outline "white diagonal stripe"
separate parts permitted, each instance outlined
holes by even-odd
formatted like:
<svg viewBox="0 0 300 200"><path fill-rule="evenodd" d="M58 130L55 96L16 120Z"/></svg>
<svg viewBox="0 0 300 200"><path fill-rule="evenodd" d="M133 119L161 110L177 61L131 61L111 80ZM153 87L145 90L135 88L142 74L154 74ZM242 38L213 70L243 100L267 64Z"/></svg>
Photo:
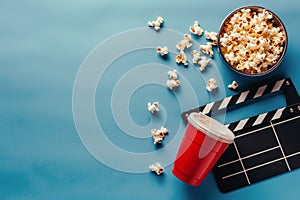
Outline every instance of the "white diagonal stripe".
<svg viewBox="0 0 300 200"><path fill-rule="evenodd" d="M285 151L284 153L282 146L278 137L278 135L271 121L271 126L275 136L280 148L282 154L286 164L290 172L291 170L291 169L289 165L289 161L288 163L287 159L285 155Z"/></svg>
<svg viewBox="0 0 300 200"><path fill-rule="evenodd" d="M263 113L265 114L260 114L257 118L253 124L253 126L257 125L262 123L268 113Z"/></svg>
<svg viewBox="0 0 300 200"><path fill-rule="evenodd" d="M227 124L224 126L228 128L230 125L231 124Z"/></svg>
<svg viewBox="0 0 300 200"><path fill-rule="evenodd" d="M249 92L249 91L250 90L246 91L240 94L240 96L236 103L237 104L244 102Z"/></svg>
<svg viewBox="0 0 300 200"><path fill-rule="evenodd" d="M221 109L226 108L232 97L231 95L230 97L224 98L221 104L218 109Z"/></svg>
<svg viewBox="0 0 300 200"><path fill-rule="evenodd" d="M264 166L277 162L284 159L284 157L281 158L279 158L268 162L262 163L264 164L257 165L253 167L246 169L246 171L250 171Z"/></svg>
<svg viewBox="0 0 300 200"><path fill-rule="evenodd" d="M264 153L269 152L276 149L280 148L280 146L277 146L270 148L256 153L248 155L249 156L241 157L241 160L245 160L245 159L253 157ZM218 168L234 163L239 161L239 159L235 159L237 160L234 160L218 165ZM287 158L289 157L287 156L286 156ZM300 155L300 152L298 152L299 153Z"/></svg>
<svg viewBox="0 0 300 200"><path fill-rule="evenodd" d="M282 113L285 108L281 108L279 109L278 109L271 120L272 121L281 117Z"/></svg>
<svg viewBox="0 0 300 200"><path fill-rule="evenodd" d="M230 178L230 177L243 173L247 172L245 171L247 170L243 171L240 171L226 176L222 177L222 179ZM250 184L249 181L248 183Z"/></svg>
<svg viewBox="0 0 300 200"><path fill-rule="evenodd" d="M235 137L235 138L244 137L244 136L252 134L257 132L271 127L271 125L267 126L265 126L262 128L256 129L252 131L246 132L242 134Z"/></svg>
<svg viewBox="0 0 300 200"><path fill-rule="evenodd" d="M214 103L215 102L210 102L212 103L207 104L202 112L204 114L205 114L209 113Z"/></svg>
<svg viewBox="0 0 300 200"><path fill-rule="evenodd" d="M232 161L216 166L219 168L223 167L228 165L239 161L239 159L237 159Z"/></svg>
<svg viewBox="0 0 300 200"><path fill-rule="evenodd" d="M262 95L265 90L267 86L268 85L266 85L259 87L259 88L256 93L254 97L252 98L256 98L262 96Z"/></svg>
<svg viewBox="0 0 300 200"><path fill-rule="evenodd" d="M277 81L271 92L272 93L277 91L280 90L280 89L282 85L285 80L284 78L283 80Z"/></svg>
<svg viewBox="0 0 300 200"><path fill-rule="evenodd" d="M235 127L234 132L239 130L243 129L243 128L249 119L250 118L246 118L246 119L241 120L238 124L236 128Z"/></svg>
<svg viewBox="0 0 300 200"><path fill-rule="evenodd" d="M299 155L300 153L300 152L296 152L296 153L291 154L285 157L287 158Z"/></svg>
<svg viewBox="0 0 300 200"><path fill-rule="evenodd" d="M241 158L240 153L238 150L236 143L233 141L233 144L236 151L238 157L240 161L240 163L242 167L243 171L245 174L248 184L251 184L249 179L248 176L248 175L244 166L243 162Z"/></svg>

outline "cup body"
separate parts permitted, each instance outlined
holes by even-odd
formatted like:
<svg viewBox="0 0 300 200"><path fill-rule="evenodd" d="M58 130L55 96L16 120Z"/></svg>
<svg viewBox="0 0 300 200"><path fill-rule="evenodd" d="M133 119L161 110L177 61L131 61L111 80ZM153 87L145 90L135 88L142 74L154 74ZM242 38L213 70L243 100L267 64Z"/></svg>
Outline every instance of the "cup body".
<svg viewBox="0 0 300 200"><path fill-rule="evenodd" d="M191 185L195 186L199 185L211 170L224 151L225 151L229 144L233 142L234 136L232 132L222 124L203 114L199 113L192 113L188 118L188 124L181 144L177 154L172 172L176 177L185 182Z"/></svg>

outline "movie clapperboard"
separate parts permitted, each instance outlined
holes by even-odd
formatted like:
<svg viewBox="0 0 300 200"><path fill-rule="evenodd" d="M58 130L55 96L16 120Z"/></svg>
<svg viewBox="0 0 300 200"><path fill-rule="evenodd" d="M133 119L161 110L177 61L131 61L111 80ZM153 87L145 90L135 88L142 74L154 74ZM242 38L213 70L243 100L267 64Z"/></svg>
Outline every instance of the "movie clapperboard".
<svg viewBox="0 0 300 200"><path fill-rule="evenodd" d="M187 116L192 112L201 112L205 114L210 115L215 112L226 111L225 109L231 109L235 107L240 107L243 103L250 102L257 98L267 95L274 95L279 92L283 92L286 98L286 107L281 108L255 116L237 121L226 125L236 136L234 141L227 149L215 165L213 170L219 189L223 192L228 192L257 182L283 173L288 172L300 167L300 99L296 89L290 78L286 78L281 80L254 88L233 96L227 97L219 101L213 102L195 109L182 113L183 120L187 123Z"/></svg>

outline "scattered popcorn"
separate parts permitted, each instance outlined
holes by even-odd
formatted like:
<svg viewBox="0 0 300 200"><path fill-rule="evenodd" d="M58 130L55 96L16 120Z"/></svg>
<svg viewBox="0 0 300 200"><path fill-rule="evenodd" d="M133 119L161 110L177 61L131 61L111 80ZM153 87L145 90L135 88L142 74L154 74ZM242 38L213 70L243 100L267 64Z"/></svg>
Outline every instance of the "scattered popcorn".
<svg viewBox="0 0 300 200"><path fill-rule="evenodd" d="M155 111L158 112L159 111L158 104L159 106L158 102L154 102L152 105L149 101L148 104L147 104L149 112L154 113Z"/></svg>
<svg viewBox="0 0 300 200"><path fill-rule="evenodd" d="M207 59L205 56L201 56L201 58L198 62L198 63L200 66L200 70L201 72L205 70L207 65L209 65L211 61L211 59Z"/></svg>
<svg viewBox="0 0 300 200"><path fill-rule="evenodd" d="M193 26L192 27L191 25L189 29L192 34L196 35L201 36L203 32L203 30L200 26L199 22L197 21L195 21Z"/></svg>
<svg viewBox="0 0 300 200"><path fill-rule="evenodd" d="M193 56L193 63L196 64L197 64L201 67L199 68L201 72L205 70L207 65L209 65L211 61L211 59L208 59L204 56L200 56L201 54L202 53L195 50L194 50L191 52Z"/></svg>
<svg viewBox="0 0 300 200"><path fill-rule="evenodd" d="M173 90L173 88L178 87L180 85L180 81L178 80L170 79L172 80L167 80L166 84L170 90Z"/></svg>
<svg viewBox="0 0 300 200"><path fill-rule="evenodd" d="M168 53L168 49L165 45L165 47L157 47L157 53L160 53L161 56L167 55Z"/></svg>
<svg viewBox="0 0 300 200"><path fill-rule="evenodd" d="M185 50L185 48L190 48L192 45L192 43L190 42L192 38L191 39L191 35L187 34L184 34L184 39L179 42L176 46L177 49L181 51Z"/></svg>
<svg viewBox="0 0 300 200"><path fill-rule="evenodd" d="M286 42L286 36L284 30L281 30L270 12L264 9L261 13L257 11L250 9L242 9L236 13L224 23L224 27L220 34L220 49L226 61L233 67L240 71L251 74L261 73L271 68L279 59L283 52L283 47Z"/></svg>
<svg viewBox="0 0 300 200"><path fill-rule="evenodd" d="M178 72L175 68L175 70L171 71L173 70L169 70L168 73L167 71L169 78L176 80L178 76Z"/></svg>
<svg viewBox="0 0 300 200"><path fill-rule="evenodd" d="M159 175L164 172L164 168L162 166L159 162L156 162L156 163L149 166L149 170L156 173L158 175Z"/></svg>
<svg viewBox="0 0 300 200"><path fill-rule="evenodd" d="M192 62L195 64L197 64L201 57L200 54L201 56L201 52L199 52L195 50L194 50L191 52L193 56L193 58Z"/></svg>
<svg viewBox="0 0 300 200"><path fill-rule="evenodd" d="M177 70L170 70L167 72L170 79L171 80L167 80L166 84L170 90L173 90L173 88L178 87L180 85L180 81L178 79L177 81L178 74Z"/></svg>
<svg viewBox="0 0 300 200"><path fill-rule="evenodd" d="M178 64L183 63L186 67L188 64L187 57L183 50L182 49L176 57L176 61Z"/></svg>
<svg viewBox="0 0 300 200"><path fill-rule="evenodd" d="M161 144L161 143L164 138L167 133L168 135L168 130L166 128L162 127L160 128L162 129L152 129L151 132L153 136L154 140L154 144Z"/></svg>
<svg viewBox="0 0 300 200"><path fill-rule="evenodd" d="M217 36L218 34L217 33L212 31L212 32L205 31L205 37L210 40L212 40L212 44L215 45L217 45L217 39L218 41Z"/></svg>
<svg viewBox="0 0 300 200"><path fill-rule="evenodd" d="M208 41L206 45L200 45L200 49L203 53L207 54L211 57L213 57L214 54L212 48L213 43L209 42Z"/></svg>
<svg viewBox="0 0 300 200"><path fill-rule="evenodd" d="M164 19L163 18L159 16L160 17L157 17L156 21L148 21L148 26L150 27L154 27L154 28L157 32L161 27L161 26L164 21Z"/></svg>
<svg viewBox="0 0 300 200"><path fill-rule="evenodd" d="M209 92L213 92L211 91L215 89L218 87L215 79L212 78L208 80L206 88Z"/></svg>
<svg viewBox="0 0 300 200"><path fill-rule="evenodd" d="M232 83L228 85L229 90L230 89L234 89L234 90L238 88L238 83L235 81L232 82Z"/></svg>

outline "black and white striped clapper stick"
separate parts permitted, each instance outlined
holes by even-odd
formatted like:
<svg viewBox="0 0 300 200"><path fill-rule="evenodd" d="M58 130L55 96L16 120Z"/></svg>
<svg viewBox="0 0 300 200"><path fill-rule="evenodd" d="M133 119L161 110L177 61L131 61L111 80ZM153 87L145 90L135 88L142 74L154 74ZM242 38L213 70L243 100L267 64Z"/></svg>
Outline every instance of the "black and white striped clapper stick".
<svg viewBox="0 0 300 200"><path fill-rule="evenodd" d="M222 111L232 106L241 104L249 100L258 98L265 95L278 92L279 91L283 90L288 91L292 90L291 94L286 94L286 99L290 98L291 103L292 102L296 101L300 98L299 97L295 88L290 78L280 80L257 87L251 89L243 92L239 94L227 97L221 100L215 101L202 106L182 113L182 117L185 122L187 122L187 118L190 113L195 112L201 112L204 114L210 115L212 113L218 111ZM289 101L287 101L288 106L289 105Z"/></svg>

